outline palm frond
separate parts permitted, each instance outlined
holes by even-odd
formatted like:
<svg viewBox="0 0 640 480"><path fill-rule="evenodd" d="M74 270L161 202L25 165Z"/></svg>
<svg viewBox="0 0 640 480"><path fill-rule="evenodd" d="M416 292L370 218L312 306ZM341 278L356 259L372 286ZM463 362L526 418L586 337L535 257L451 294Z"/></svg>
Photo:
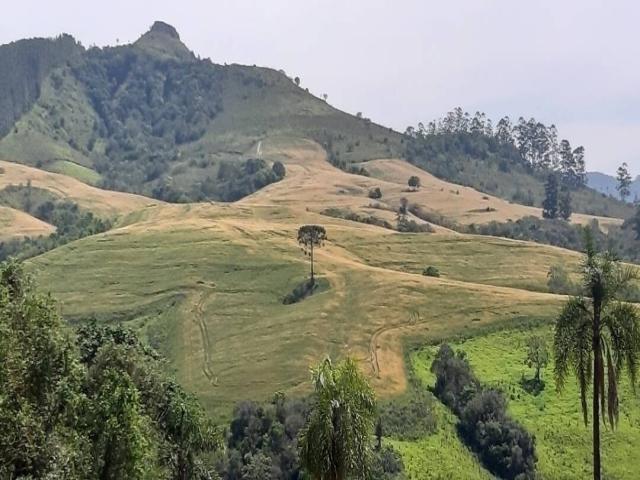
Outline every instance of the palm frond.
<svg viewBox="0 0 640 480"><path fill-rule="evenodd" d="M592 361L592 329L586 300L581 297L574 297L568 301L556 322L554 341L555 376L557 390L561 392L564 387L568 373L573 370L577 379L580 390L583 415L585 423L587 423L587 404L586 397L588 388L591 383Z"/></svg>
<svg viewBox="0 0 640 480"><path fill-rule="evenodd" d="M607 372L608 385L607 392L607 412L609 420L609 423L614 430L617 426L619 415L619 402L617 384L618 379L617 376L617 372L612 358L610 344L603 338L602 345L603 343L603 348L606 352Z"/></svg>
<svg viewBox="0 0 640 480"><path fill-rule="evenodd" d="M640 362L640 314L636 306L628 303L616 302L606 311L603 319L603 323L606 328L608 335L615 367L617 372L621 372L625 367L635 393L638 369Z"/></svg>

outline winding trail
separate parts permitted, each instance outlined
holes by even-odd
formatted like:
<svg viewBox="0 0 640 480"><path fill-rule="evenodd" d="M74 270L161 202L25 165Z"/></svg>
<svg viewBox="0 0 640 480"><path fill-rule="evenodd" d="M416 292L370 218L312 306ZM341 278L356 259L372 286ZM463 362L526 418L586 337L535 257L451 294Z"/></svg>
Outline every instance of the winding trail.
<svg viewBox="0 0 640 480"><path fill-rule="evenodd" d="M215 294L213 286L207 285L203 285L201 286L206 289L202 291L192 310L194 314L194 321L197 325L200 332L203 352L203 362L202 369L204 374L213 386L218 386L218 379L215 375L211 366L211 350L212 344L205 318L205 305L210 298Z"/></svg>

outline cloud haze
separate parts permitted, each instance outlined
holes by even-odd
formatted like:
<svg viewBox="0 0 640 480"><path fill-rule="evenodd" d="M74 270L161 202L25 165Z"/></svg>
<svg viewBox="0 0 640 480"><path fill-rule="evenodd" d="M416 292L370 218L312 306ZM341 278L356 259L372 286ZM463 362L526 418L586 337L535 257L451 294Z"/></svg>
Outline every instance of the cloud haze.
<svg viewBox="0 0 640 480"><path fill-rule="evenodd" d="M457 0L432 2L413 0L299 0L121 1L60 0L55 2L24 0L5 5L0 22L0 43L33 36L51 36L67 31L87 45L133 41L158 18L176 26L184 41L193 51L218 63L256 64L284 69L288 74L301 76L302 84L317 94L328 93L330 103L352 113L360 111L380 123L402 130L408 125L430 120L458 105L470 111L483 110L492 117L528 115L558 126L560 135L586 147L588 168L612 173L623 160L629 163L634 174L640 174L640 152L635 144L640 140L640 44L637 27L640 22L640 3L632 1L610 1L580 0L522 2L510 0Z"/></svg>

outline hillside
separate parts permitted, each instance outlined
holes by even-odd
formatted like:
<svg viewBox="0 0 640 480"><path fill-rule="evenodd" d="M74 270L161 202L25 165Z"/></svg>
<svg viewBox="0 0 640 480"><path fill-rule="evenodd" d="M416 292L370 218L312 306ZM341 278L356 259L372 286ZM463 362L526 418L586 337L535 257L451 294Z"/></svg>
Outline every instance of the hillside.
<svg viewBox="0 0 640 480"><path fill-rule="evenodd" d="M248 161L243 152L266 135L289 134L331 143L347 161L398 155L399 134L339 111L305 91L283 73L265 68L219 65L195 57L180 40L174 28L157 21L149 32L131 45L86 50L41 78L34 101L0 142L0 158L68 174L107 188L144 194L171 201L236 199L234 192L255 191L254 180L232 165ZM2 72L9 67L8 62L0 65ZM4 46L0 51L7 51L12 46Z"/></svg>
<svg viewBox="0 0 640 480"><path fill-rule="evenodd" d="M493 478L460 438L456 417L430 390L435 380L430 368L436 345L446 340L467 353L482 382L504 389L512 416L538 437L539 471L545 478L583 479L588 459L587 432L578 421L579 398L572 386L571 401L547 390L535 397L524 390L523 344L531 333L551 340L551 324L577 285L584 225L595 225L596 244L625 253L640 251L631 206L571 180L552 147L556 165L541 154L531 163L513 138L503 143L496 128L400 133L333 108L281 71L253 66L221 65L193 54L170 24L158 22L130 45L85 49L68 35L52 40L30 40L0 47L0 83L11 93L0 98L0 257L18 257L43 291L52 295L69 331L77 327L130 327L143 342L124 336L127 348L156 348L168 363L147 352L164 375L175 374L175 380L202 403L208 418L215 420L228 441L244 428L227 424L231 416L259 417L267 410L277 411L284 432L269 428L270 436L298 433L305 417L297 410L294 429L283 418L284 399L304 403L310 390L309 367L325 359L353 358L375 390L381 411L396 415L395 432L385 424L384 442L400 452L409 479ZM631 479L640 407L624 384L622 437L607 431L604 452L612 478ZM574 211L569 220L542 219L545 184L551 172L570 192ZM316 291L300 297L309 274L309 258L296 239L300 225L325 226L328 239L315 250ZM417 401L420 420L433 425L411 438L403 435L413 420L405 404ZM572 172L579 180L584 172L584 150L565 149L580 168ZM625 302L640 301L640 283L634 282L625 293ZM161 397L178 384L159 375ZM183 435L182 415L175 414L173 434ZM238 455L236 469L243 470L252 458ZM545 423L547 413L561 427ZM409 187L409 178L419 179L419 186ZM174 399L183 408L183 392ZM28 352L31 345L13 342ZM153 412L151 424L162 424Z"/></svg>
<svg viewBox="0 0 640 480"><path fill-rule="evenodd" d="M63 314L74 323L95 315L100 321L124 321L144 331L149 341L169 356L185 385L198 393L210 410L222 414L249 391L257 398L266 398L275 390L299 392L305 382L307 364L325 355L353 354L372 377L379 392L385 395L402 392L407 384L403 364L403 342L444 335L553 314L562 299L546 293L546 275L551 264L566 263L577 266L578 254L551 247L495 238L463 235L440 229L440 233L403 235L387 229L326 216L321 213L330 206L392 217L396 214L368 206L367 188L376 184L400 197L402 184L347 174L326 163L324 152L313 142L280 137L262 143L265 159L283 161L289 173L285 179L235 204L158 205L129 216L125 226L66 245L30 261L41 283L49 286L62 303ZM296 245L295 232L301 223L321 223L327 228L330 239L326 248L318 251L318 270L327 283L327 290L293 306L282 305L282 298L304 279L309 264ZM437 266L443 274L438 280L420 274L427 265ZM65 283L52 281L64 273Z"/></svg>
<svg viewBox="0 0 640 480"><path fill-rule="evenodd" d="M606 195L610 195L616 197L619 195L617 188L618 183L615 177L598 172L588 172L587 175L588 185L592 188ZM640 175L632 183L630 187L630 197L633 199L640 196Z"/></svg>

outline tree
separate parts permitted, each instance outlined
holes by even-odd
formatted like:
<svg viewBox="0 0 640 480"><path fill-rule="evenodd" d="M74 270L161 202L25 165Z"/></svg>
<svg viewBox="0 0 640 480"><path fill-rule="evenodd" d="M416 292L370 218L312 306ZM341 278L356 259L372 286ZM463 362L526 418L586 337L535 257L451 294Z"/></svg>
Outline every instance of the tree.
<svg viewBox="0 0 640 480"><path fill-rule="evenodd" d="M279 161L276 161L272 166L272 170L278 179L283 179L286 174L286 169L283 163Z"/></svg>
<svg viewBox="0 0 640 480"><path fill-rule="evenodd" d="M399 218L403 218L407 215L408 211L408 205L409 203L407 198L405 197L401 197L400 200L400 205L398 211L398 216Z"/></svg>
<svg viewBox="0 0 640 480"><path fill-rule="evenodd" d="M527 341L527 351L525 363L529 368L535 368L535 381L539 383L541 381L540 374L541 369L545 368L548 362L548 352L546 343L543 337L537 335L533 335Z"/></svg>
<svg viewBox="0 0 640 480"><path fill-rule="evenodd" d="M632 178L629 172L627 163L623 163L617 170L617 177L616 177L618 184L616 187L619 193L620 197L622 201L626 201L630 194L630 187L632 182Z"/></svg>
<svg viewBox="0 0 640 480"><path fill-rule="evenodd" d="M381 416L380 418L379 416L375 426L376 448L377 451L380 451L382 447L383 428Z"/></svg>
<svg viewBox="0 0 640 480"><path fill-rule="evenodd" d="M368 193L368 197L372 199L378 199L382 198L382 193L380 187L376 187L371 189L370 189Z"/></svg>
<svg viewBox="0 0 640 480"><path fill-rule="evenodd" d="M349 478L368 478L371 460L370 443L376 409L374 392L352 359L348 358L335 367L328 358L312 370L312 382L314 387L313 400L308 422L300 433L300 461L313 480L345 480Z"/></svg>
<svg viewBox="0 0 640 480"><path fill-rule="evenodd" d="M314 272L314 249L322 247L327 237L325 227L318 225L304 225L299 228L297 236L297 241L302 247L306 254L308 253L310 257L310 281L313 285L315 281Z"/></svg>
<svg viewBox="0 0 640 480"><path fill-rule="evenodd" d="M559 214L561 218L567 221L570 220L572 213L571 190L567 186L563 184L560 190L559 199Z"/></svg>
<svg viewBox="0 0 640 480"><path fill-rule="evenodd" d="M548 177L545 186L545 198L543 202L543 218L554 219L558 217L558 180L556 175L552 173Z"/></svg>
<svg viewBox="0 0 640 480"><path fill-rule="evenodd" d="M328 94L324 93L323 95L322 93L322 97L325 102L326 102L328 98Z"/></svg>
<svg viewBox="0 0 640 480"><path fill-rule="evenodd" d="M499 120L496 126L495 133L495 138L501 143L505 145L514 145L513 129L510 117L506 116Z"/></svg>
<svg viewBox="0 0 640 480"><path fill-rule="evenodd" d="M585 257L582 265L584 289L583 295L571 298L566 304L556 322L553 348L555 363L555 374L557 389L561 392L571 371L578 379L584 423L588 425L587 392L591 385L593 394L592 402L593 454L593 479L601 479L600 438L600 416L605 424L607 418L612 429L616 427L619 413L618 382L623 369L627 369L632 385L635 385L640 355L640 316L635 306L618 300L619 296L635 276L634 271L618 263L611 253L599 253L595 248L591 230L585 230Z"/></svg>
<svg viewBox="0 0 640 480"><path fill-rule="evenodd" d="M299 87L300 85L300 80L299 76L296 76L294 79L295 84Z"/></svg>
<svg viewBox="0 0 640 480"><path fill-rule="evenodd" d="M411 176L408 180L408 184L412 189L416 189L420 188L421 184L420 179L418 176Z"/></svg>

